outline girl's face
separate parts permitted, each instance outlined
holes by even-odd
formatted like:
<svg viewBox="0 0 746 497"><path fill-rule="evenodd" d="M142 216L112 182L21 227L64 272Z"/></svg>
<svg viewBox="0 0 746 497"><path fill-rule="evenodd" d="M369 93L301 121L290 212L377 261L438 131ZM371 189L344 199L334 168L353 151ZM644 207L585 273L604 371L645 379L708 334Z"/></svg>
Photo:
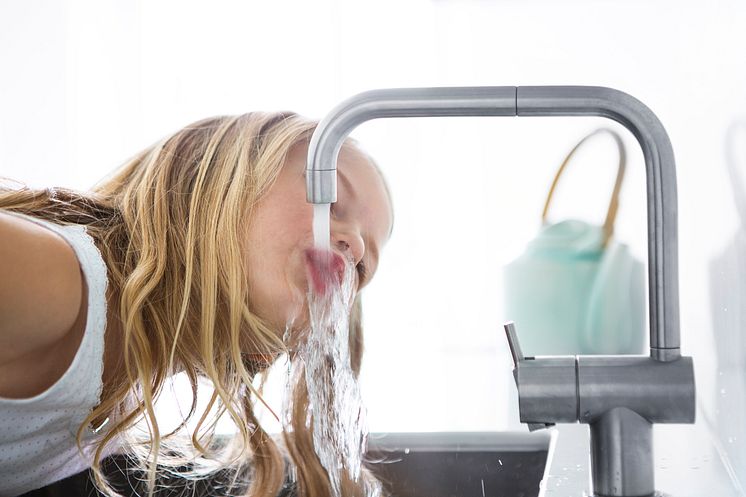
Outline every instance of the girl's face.
<svg viewBox="0 0 746 497"><path fill-rule="evenodd" d="M296 330L308 325L308 313L305 295L309 288L309 252L314 246L312 226L313 206L306 201L305 175L307 147L304 143L291 148L282 170L273 186L256 206L251 224L248 228L248 251L247 256L250 300L252 311L269 322L282 337L287 325ZM368 284L377 269L380 251L388 240L393 220L390 202L381 175L363 154L352 147L343 146L337 160L338 175L337 202L331 205L331 250L356 266L357 290ZM361 262L365 269L365 277L359 271Z"/></svg>

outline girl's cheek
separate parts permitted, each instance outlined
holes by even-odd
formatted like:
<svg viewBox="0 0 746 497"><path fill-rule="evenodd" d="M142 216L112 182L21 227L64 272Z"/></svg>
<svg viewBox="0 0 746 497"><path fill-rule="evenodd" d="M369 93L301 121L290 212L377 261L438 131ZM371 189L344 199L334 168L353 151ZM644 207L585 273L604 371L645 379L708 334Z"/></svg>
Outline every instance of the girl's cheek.
<svg viewBox="0 0 746 497"><path fill-rule="evenodd" d="M313 205L305 201L303 207L298 213L297 218L298 225L305 227L311 228L313 220L314 214L314 210Z"/></svg>

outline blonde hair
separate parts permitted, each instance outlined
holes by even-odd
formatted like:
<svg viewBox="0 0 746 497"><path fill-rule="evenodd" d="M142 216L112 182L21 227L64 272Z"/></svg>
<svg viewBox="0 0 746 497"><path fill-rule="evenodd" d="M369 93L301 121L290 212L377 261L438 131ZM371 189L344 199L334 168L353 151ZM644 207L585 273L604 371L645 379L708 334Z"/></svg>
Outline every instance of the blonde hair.
<svg viewBox="0 0 746 497"><path fill-rule="evenodd" d="M176 431L162 434L153 407L168 377L183 370L192 385L192 404L182 429L196 412L198 378L205 377L215 389L190 438L193 455L216 462L210 474L231 469L231 484L244 489L250 497L276 497L284 481L286 456L296 465L299 496L327 497L331 494L330 479L313 450L312 428L306 428L305 416L293 415L291 433L284 433L284 442L275 441L261 426L254 412L254 402L263 400L253 381L270 363L249 363L242 354L248 336L251 348L272 359L287 351L278 332L250 310L242 234L258 202L276 180L291 146L309 140L317 123L291 113L250 113L245 115L216 117L194 123L141 152L86 194L64 189L0 188L0 208L24 213L61 224L84 224L99 247L109 272L109 285L123 329L124 369L77 432L79 445L88 426L108 417L112 425L98 438L93 469L97 485L107 494L116 494L100 467L106 445L126 433L142 417L149 434L138 455L139 467L146 472L148 493L152 495L161 468L197 479L197 472L177 469L194 462L175 441ZM358 376L363 352L360 296L355 297L350 323L351 363ZM226 411L240 431L231 447L220 447L215 438L215 421ZM376 480L366 468L360 481L344 480L344 495L365 495ZM304 413L308 403L307 391L297 388L293 402L297 414Z"/></svg>

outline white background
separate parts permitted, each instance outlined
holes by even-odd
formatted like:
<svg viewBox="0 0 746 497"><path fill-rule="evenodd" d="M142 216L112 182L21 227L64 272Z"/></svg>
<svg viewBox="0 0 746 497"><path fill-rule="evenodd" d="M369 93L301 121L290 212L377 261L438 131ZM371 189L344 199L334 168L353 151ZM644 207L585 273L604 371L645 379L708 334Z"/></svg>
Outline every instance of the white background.
<svg viewBox="0 0 746 497"><path fill-rule="evenodd" d="M745 370L738 317L730 330L712 328L728 312L746 316L746 310L710 302L712 286L741 301L742 291L722 275L710 276L709 267L740 230L725 158L726 129L746 116L746 3L733 1L517 1L513 0L283 1L46 1L0 2L0 174L38 186L63 186L86 189L140 149L188 123L207 116L261 110L293 110L318 119L345 98L365 90L388 87L538 85L594 85L615 87L639 98L657 114L669 133L677 160L679 203L681 322L683 353L695 356L699 401L708 417L729 423L734 433L717 432L736 461L744 450L744 391L722 389L722 378L738 378ZM501 270L537 232L542 205L554 170L573 143L605 120L588 118L433 118L368 122L353 133L380 163L393 192L397 223L377 277L365 293L366 352L362 382L372 431L519 430L508 352L503 335ZM602 222L614 174L615 150L602 139L581 155L563 180L553 211L558 220L569 216ZM646 257L645 175L641 152L630 134L622 130L631 153L615 234L642 260ZM726 334L733 344L729 369L718 361L715 343ZM732 144L741 151L733 169L746 169L746 130ZM720 413L723 397L741 408ZM730 262L731 276L744 267Z"/></svg>

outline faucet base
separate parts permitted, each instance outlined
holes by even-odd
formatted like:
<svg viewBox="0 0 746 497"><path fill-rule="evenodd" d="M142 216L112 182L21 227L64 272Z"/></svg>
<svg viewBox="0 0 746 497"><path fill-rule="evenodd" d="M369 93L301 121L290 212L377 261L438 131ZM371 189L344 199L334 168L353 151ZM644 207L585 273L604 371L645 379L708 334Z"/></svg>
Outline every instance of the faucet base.
<svg viewBox="0 0 746 497"><path fill-rule="evenodd" d="M615 408L608 411L595 421L590 424L591 462L594 495L601 497L647 497L655 494L654 481L654 468L652 438L652 423L628 408Z"/></svg>

